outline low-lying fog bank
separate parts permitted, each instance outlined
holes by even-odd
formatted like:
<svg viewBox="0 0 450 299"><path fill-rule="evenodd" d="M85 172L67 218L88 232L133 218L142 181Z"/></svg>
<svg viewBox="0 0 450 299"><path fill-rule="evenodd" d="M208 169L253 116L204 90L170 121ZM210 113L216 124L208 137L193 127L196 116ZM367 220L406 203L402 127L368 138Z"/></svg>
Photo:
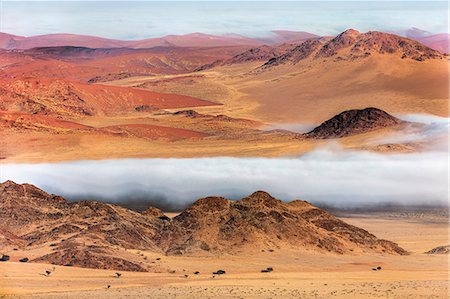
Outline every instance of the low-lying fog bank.
<svg viewBox="0 0 450 299"><path fill-rule="evenodd" d="M400 119L413 123L411 126L407 126L402 132L394 132L381 136L373 138L368 142L371 144L385 144L389 143L394 144L406 143L425 142L422 147L427 150L442 150L446 151L448 147L448 142L450 122L450 118L441 117L432 115L422 114L402 114L394 116ZM278 124L271 124L265 127L264 130L285 130L298 133L307 133L321 124L285 123L280 123ZM413 125L418 123L423 125L418 127Z"/></svg>
<svg viewBox="0 0 450 299"><path fill-rule="evenodd" d="M342 208L355 208L374 207L387 204L414 205L448 205L448 155L446 151L440 151L412 154L398 154L384 155L367 152L345 151L335 148L324 148L298 157L288 158L204 158L182 159L129 159L38 164L5 164L1 166L1 181L12 180L18 183L31 183L49 192L61 195L71 200L94 199L117 203L135 209L143 209L150 205L159 207L166 211L180 210L198 198L210 195L219 195L234 199L238 199L258 190L264 190L283 200L304 199L316 204Z"/></svg>
<svg viewBox="0 0 450 299"><path fill-rule="evenodd" d="M418 128L415 128L414 124L406 128L401 132L395 132L379 137L373 139L372 144L401 143L409 143L422 142L422 149L431 150L448 151L448 146L450 122L450 118L441 117L421 114L410 114L408 115L396 115L400 119L414 123L419 123L424 125Z"/></svg>

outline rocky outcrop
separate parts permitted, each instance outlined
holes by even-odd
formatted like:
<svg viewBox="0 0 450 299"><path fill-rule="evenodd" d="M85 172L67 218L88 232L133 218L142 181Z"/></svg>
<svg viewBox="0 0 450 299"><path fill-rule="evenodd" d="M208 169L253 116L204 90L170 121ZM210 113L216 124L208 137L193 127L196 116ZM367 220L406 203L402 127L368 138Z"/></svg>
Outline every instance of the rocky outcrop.
<svg viewBox="0 0 450 299"><path fill-rule="evenodd" d="M381 240L364 230L348 224L307 202L298 200L287 203L281 201L262 191L258 191L247 197L237 201L233 201L220 197L209 197L201 199L177 216L171 219L155 207L139 213L118 206L94 201L68 202L60 197L46 193L38 188L27 184L21 185L8 181L0 185L0 243L5 249L20 245L27 250L39 249L39 256L33 257L30 261L104 269L112 269L132 271L147 271L152 265L145 262L139 254L133 254L133 250L144 250L172 255L199 255L236 254L287 249L316 251L321 253L330 252L336 254L354 254L366 252L372 253L407 254L404 250L393 242Z"/></svg>
<svg viewBox="0 0 450 299"><path fill-rule="evenodd" d="M445 245L443 246L439 246L432 249L424 253L429 254L449 254L450 252L450 245Z"/></svg>
<svg viewBox="0 0 450 299"><path fill-rule="evenodd" d="M339 138L373 131L379 129L391 127L399 125L405 122L393 116L382 110L375 108L366 108L364 109L357 109L345 111L324 122L320 125L308 133L304 134L305 137L312 138L322 139Z"/></svg>
<svg viewBox="0 0 450 299"><path fill-rule="evenodd" d="M373 235L364 230L348 224L304 201L296 201L285 203L262 191L258 191L249 196L238 201L233 201L220 197L209 197L201 199L173 219L171 223L162 231L161 246L168 255L223 254L236 254L255 251L281 249L297 249L336 253L341 254L355 252L372 252L396 254L407 254L404 250L392 242L378 239Z"/></svg>

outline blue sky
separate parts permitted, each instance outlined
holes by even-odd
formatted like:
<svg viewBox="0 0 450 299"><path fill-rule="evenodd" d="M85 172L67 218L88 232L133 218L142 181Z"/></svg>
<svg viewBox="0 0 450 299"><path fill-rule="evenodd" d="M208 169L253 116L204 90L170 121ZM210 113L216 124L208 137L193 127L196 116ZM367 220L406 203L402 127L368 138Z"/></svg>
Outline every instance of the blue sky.
<svg viewBox="0 0 450 299"><path fill-rule="evenodd" d="M137 39L161 36L169 34L183 34L195 32L214 34L236 33L248 36L262 36L271 30L283 30L306 31L323 35L334 35L348 28L353 28L363 31L373 30L392 31L401 31L412 27L416 27L434 33L448 32L448 2L414 1L347 1L315 2L297 1L282 2L258 1L243 2L235 1L205 1L201 2L181 1L140 1L136 2L100 1L2 1L1 26L0 31L25 36L54 33L71 33L93 35L119 39Z"/></svg>

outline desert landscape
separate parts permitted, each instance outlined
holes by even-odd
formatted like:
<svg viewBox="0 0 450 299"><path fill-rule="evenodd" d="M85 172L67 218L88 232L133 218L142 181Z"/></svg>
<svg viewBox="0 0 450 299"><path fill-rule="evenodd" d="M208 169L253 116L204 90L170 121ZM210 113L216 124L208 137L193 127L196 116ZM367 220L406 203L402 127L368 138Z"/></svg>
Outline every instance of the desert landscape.
<svg viewBox="0 0 450 299"><path fill-rule="evenodd" d="M61 2L49 7L38 1L26 7L18 1L5 4L0 32L0 298L272 298L449 298L449 204L448 200L449 90L449 34L442 31L443 3L390 3L388 8L375 3L292 3L281 6L275 3L207 4L189 2L163 3L137 2L129 6L119 1L102 3ZM406 6L411 19L396 16ZM70 11L84 15L82 24Z"/></svg>
<svg viewBox="0 0 450 299"><path fill-rule="evenodd" d="M121 48L95 49L77 46L58 46L16 50L3 50L0 78L2 85L1 119L3 146L0 155L4 162L43 162L42 153L46 152L44 161L58 161L111 158L236 156L268 156L297 155L324 145L323 139L341 138L340 143L346 148L382 151L410 151L421 147L418 141L392 145L372 142L374 138L401 130L420 131L420 126L392 121L374 109L350 116L359 126L367 117L371 123L358 129L336 134L328 126L329 134L302 134L347 110L375 108L392 115L430 114L442 118L448 118L448 60L446 56L413 40L381 32L361 33L350 28L335 37L316 37L303 33L293 34L289 43L253 47L259 41L248 41L248 46L234 45L240 42L230 38L229 45L218 46L216 39L202 35L181 36L177 40L182 46L153 47L149 49ZM62 37L49 36L48 45L61 42ZM4 43L13 44L17 37L6 36ZM20 47L30 47L32 39L26 38ZM74 36L70 39L73 44L78 38L81 44L87 42L81 37ZM213 40L210 45L198 42L202 39ZM347 124L337 122L334 126L345 128Z"/></svg>
<svg viewBox="0 0 450 299"><path fill-rule="evenodd" d="M448 242L448 212L441 209L429 209L395 212L343 213L337 218L305 201L297 200L285 203L262 191L258 191L239 201L230 201L221 197L209 197L200 199L191 207L180 213L166 213L151 207L139 213L113 205L90 201L70 203L58 196L50 195L31 185L21 185L8 181L1 185L1 223L10 230L2 230L1 241L3 257L8 256L8 261L1 263L2 297L51 298L100 298L145 296L160 298L170 295L177 298L198 297L299 298L347 298L352 295L361 298L445 298L448 293L448 246L438 246ZM369 232L396 242L379 239Z"/></svg>

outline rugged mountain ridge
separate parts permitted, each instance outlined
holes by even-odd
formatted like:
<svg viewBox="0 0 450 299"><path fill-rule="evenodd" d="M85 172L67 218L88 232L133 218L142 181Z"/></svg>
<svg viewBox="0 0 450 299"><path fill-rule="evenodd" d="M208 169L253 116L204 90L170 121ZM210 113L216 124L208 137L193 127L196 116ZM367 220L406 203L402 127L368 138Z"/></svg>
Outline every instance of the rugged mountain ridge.
<svg viewBox="0 0 450 299"><path fill-rule="evenodd" d="M345 223L337 218L305 201L297 200L287 203L281 201L262 191L258 191L238 201L233 201L220 197L207 197L199 200L172 220L169 226L163 231L161 241L167 254L206 254L237 253L265 250L275 250L289 248L298 248L323 252L331 252L341 254L360 251L384 252L394 254L405 254L406 252L390 241L380 240L366 231Z"/></svg>
<svg viewBox="0 0 450 299"><path fill-rule="evenodd" d="M227 60L221 60L199 67L197 71L209 69L217 66L230 65L247 62L266 61L259 69L267 69L274 66L286 64L295 64L307 59L316 60L320 59L333 58L336 60L354 60L370 56L374 54L391 54L399 56L402 59L412 59L418 61L424 61L428 59L440 59L445 56L437 51L414 40L396 35L377 31L370 31L365 34L353 29L349 29L332 38L318 37L313 37L295 42L297 43L274 45L264 45L247 50Z"/></svg>
<svg viewBox="0 0 450 299"><path fill-rule="evenodd" d="M392 34L375 31L370 31L365 34L353 29L348 29L330 40L316 39L308 40L300 44L296 47L280 56L272 58L263 65L262 68L289 63L294 64L309 58L314 60L330 58L337 60L354 60L370 56L376 54L388 54L395 55L402 59L410 59L418 61L424 61L430 59L440 59L445 58L443 54L424 45L417 41Z"/></svg>
<svg viewBox="0 0 450 299"><path fill-rule="evenodd" d="M96 201L69 202L58 196L49 194L34 186L27 184L20 185L9 180L0 184L0 226L2 245L2 250L16 246L29 253L32 261L86 267L116 269L135 271L148 271L152 266L138 256L129 253L126 249L147 250L169 255L192 255L245 254L251 252L265 250L270 251L287 249L306 250L339 254L354 254L365 252L395 254L407 254L404 250L392 242L379 239L364 230L348 224L304 201L298 200L286 203L274 198L265 192L259 191L239 201L233 201L220 197L209 197L201 199L177 216L171 219L154 207L140 213L117 206ZM45 252L33 253L37 248L49 248Z"/></svg>

